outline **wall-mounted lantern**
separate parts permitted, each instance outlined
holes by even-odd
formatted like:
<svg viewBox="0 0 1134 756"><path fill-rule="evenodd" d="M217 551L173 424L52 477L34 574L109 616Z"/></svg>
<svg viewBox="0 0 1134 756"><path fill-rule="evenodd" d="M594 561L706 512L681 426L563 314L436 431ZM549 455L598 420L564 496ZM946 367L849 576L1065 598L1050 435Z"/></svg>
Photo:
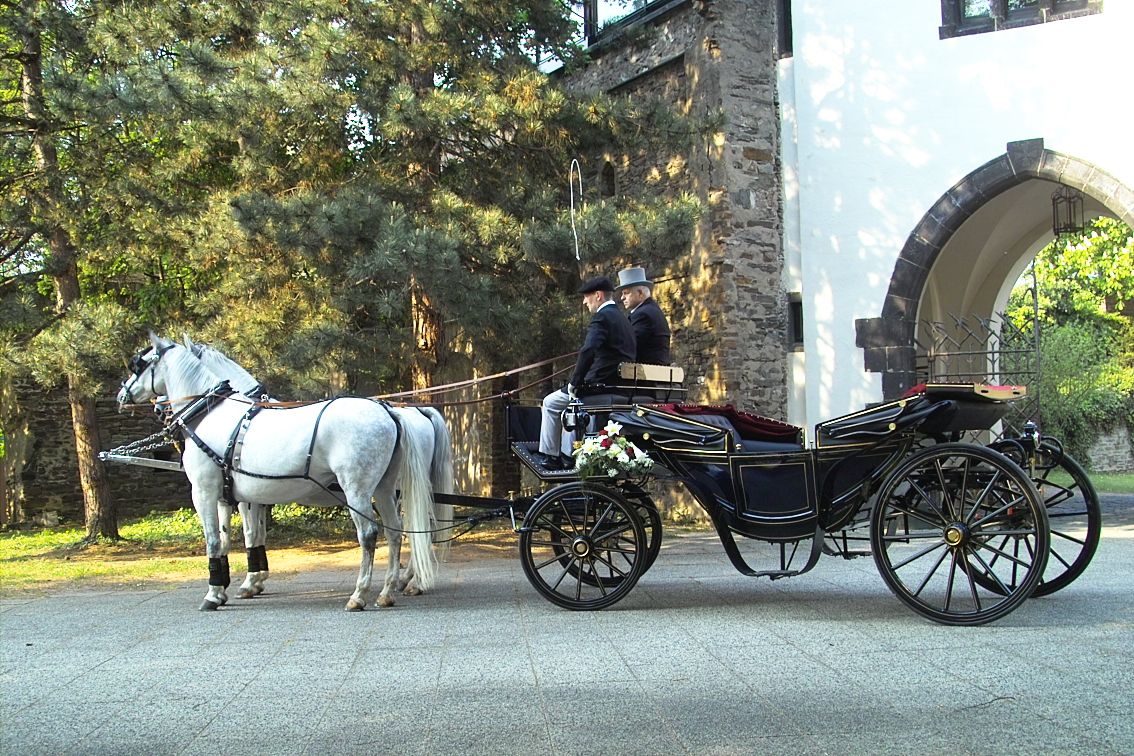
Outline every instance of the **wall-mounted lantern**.
<svg viewBox="0 0 1134 756"><path fill-rule="evenodd" d="M1083 196L1081 192L1069 186L1062 186L1052 194L1053 222L1053 232L1057 237L1063 234L1080 234L1084 232L1085 228L1083 204Z"/></svg>

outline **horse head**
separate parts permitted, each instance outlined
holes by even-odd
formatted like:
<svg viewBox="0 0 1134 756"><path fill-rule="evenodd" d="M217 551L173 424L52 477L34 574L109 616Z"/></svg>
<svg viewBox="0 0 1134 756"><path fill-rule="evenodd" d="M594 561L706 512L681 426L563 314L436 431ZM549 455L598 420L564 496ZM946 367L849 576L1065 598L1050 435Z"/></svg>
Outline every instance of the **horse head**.
<svg viewBox="0 0 1134 756"><path fill-rule="evenodd" d="M155 399L164 392L164 378L160 373L158 365L164 355L171 349L178 346L173 342L150 332L151 346L143 349L130 358L128 366L131 375L123 381L117 399L119 411L124 411L126 405L136 404L151 399Z"/></svg>

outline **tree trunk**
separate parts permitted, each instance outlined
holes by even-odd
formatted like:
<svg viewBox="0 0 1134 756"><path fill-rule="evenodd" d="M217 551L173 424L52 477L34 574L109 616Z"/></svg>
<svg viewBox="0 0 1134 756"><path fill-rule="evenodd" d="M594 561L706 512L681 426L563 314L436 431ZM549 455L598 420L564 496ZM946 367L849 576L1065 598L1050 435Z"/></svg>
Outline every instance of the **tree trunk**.
<svg viewBox="0 0 1134 756"><path fill-rule="evenodd" d="M412 327L415 349L415 356L411 368L412 386L415 391L433 386L436 371L441 362L442 334L441 318L427 293L415 277L411 277L410 290ZM403 80L412 87L418 98L424 99L432 93L434 86L434 71L430 68L403 71ZM436 182L440 168L440 147L435 142L422 151L426 157L416 181L432 184ZM410 47L420 47L428 41L425 26L419 15L408 20L407 28L402 31ZM428 401L429 397L423 397L422 401Z"/></svg>
<svg viewBox="0 0 1134 756"><path fill-rule="evenodd" d="M117 516L105 467L97 456L101 448L101 436L94 399L83 395L72 387L68 392L71 408L81 486L83 491L86 523L86 540L91 541L101 537L117 540L120 536L118 531Z"/></svg>
<svg viewBox="0 0 1134 756"><path fill-rule="evenodd" d="M33 144L43 181L41 234L46 237L49 254L44 266L52 277L56 290L56 310L63 314L81 297L76 252L69 233L60 223L64 210L64 194L51 120L47 111L43 83L41 35L37 26L31 23L22 33L23 101L27 118L33 125ZM102 536L118 540L117 518L106 472L97 455L101 445L98 421L94 400L82 394L73 376L68 376L68 396L71 407L81 487L83 492L88 541ZM25 4L35 5L34 0L25 0Z"/></svg>
<svg viewBox="0 0 1134 756"><path fill-rule="evenodd" d="M434 376L438 363L441 327L436 311L432 306L428 297L417 283L411 278L410 291L413 334L416 352L412 365L412 386L415 391L427 388L434 384ZM423 397L421 401L429 401L429 397Z"/></svg>

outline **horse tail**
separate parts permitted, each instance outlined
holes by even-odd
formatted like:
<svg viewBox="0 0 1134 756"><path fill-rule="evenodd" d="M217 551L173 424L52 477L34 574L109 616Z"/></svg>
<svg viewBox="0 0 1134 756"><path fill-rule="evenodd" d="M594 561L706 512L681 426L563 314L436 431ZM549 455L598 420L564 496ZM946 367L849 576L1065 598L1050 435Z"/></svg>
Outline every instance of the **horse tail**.
<svg viewBox="0 0 1134 756"><path fill-rule="evenodd" d="M452 494L455 488L452 440L443 415L438 409L426 407L421 410L432 424L434 433L433 457L431 463L431 479L433 493ZM434 541L437 545L439 556L443 561L448 557L453 529L454 510L452 504L438 502L434 500L433 510L434 528Z"/></svg>
<svg viewBox="0 0 1134 756"><path fill-rule="evenodd" d="M436 558L432 552L431 523L433 508L432 489L430 483L430 469L431 461L423 451L423 440L416 437L413 423L404 422L396 413L390 413L400 427L399 442L401 450L401 467L398 474L402 496L403 516L403 526L408 535L411 551L411 561L418 584L423 591L433 588L436 575Z"/></svg>

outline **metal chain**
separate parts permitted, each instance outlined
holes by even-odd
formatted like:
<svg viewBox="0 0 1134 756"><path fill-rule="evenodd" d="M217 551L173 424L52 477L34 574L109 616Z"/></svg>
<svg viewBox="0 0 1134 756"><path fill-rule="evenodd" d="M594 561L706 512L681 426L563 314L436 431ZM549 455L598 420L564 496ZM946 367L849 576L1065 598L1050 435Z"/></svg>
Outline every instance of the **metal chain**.
<svg viewBox="0 0 1134 756"><path fill-rule="evenodd" d="M171 436L168 428L165 428L152 435L137 441L112 449L108 454L129 455L157 449L168 446L174 445L175 441Z"/></svg>

